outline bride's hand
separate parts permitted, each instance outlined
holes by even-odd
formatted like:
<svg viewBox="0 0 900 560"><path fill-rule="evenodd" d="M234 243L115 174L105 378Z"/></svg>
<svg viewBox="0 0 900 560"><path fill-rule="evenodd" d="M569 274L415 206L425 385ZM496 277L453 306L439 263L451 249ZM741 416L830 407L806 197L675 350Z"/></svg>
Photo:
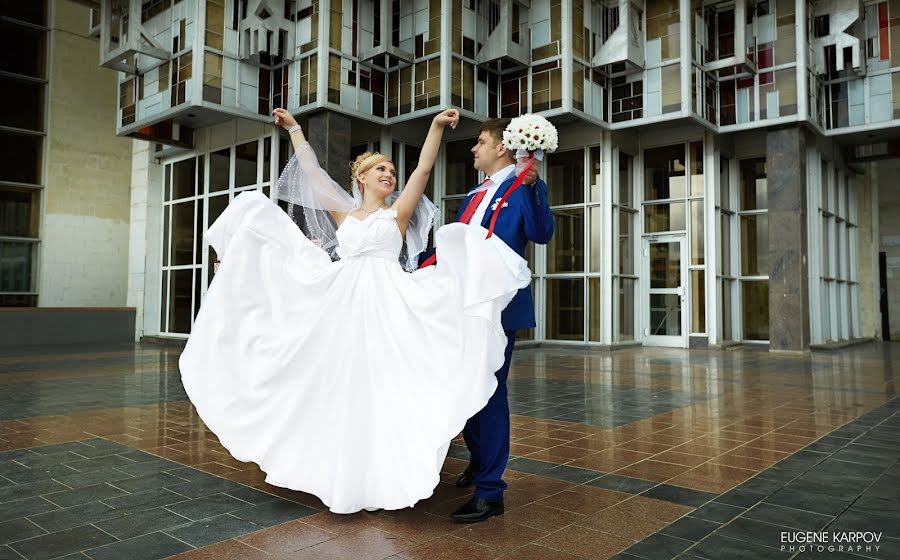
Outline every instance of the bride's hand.
<svg viewBox="0 0 900 560"><path fill-rule="evenodd" d="M297 121L290 112L282 108L276 108L273 112L275 119L275 125L283 128L287 130L296 125L297 125Z"/></svg>
<svg viewBox="0 0 900 560"><path fill-rule="evenodd" d="M447 109L436 116L433 121L436 124L442 127L449 125L451 128L455 129L459 120L459 111L455 109Z"/></svg>

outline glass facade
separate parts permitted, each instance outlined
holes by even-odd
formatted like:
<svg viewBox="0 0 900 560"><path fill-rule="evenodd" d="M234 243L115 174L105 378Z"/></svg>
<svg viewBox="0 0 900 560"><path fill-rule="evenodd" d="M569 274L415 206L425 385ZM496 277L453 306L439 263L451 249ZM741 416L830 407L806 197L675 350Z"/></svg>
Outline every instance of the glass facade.
<svg viewBox="0 0 900 560"><path fill-rule="evenodd" d="M349 116L356 151L389 145L399 170L414 170L425 122L442 106L460 107L465 125L448 139L440 154L427 193L439 204L442 224L453 220L468 189L480 182L469 153L477 120L538 112L557 122L563 147L540 164L541 176L546 180L557 233L546 247L530 247L526 256L532 266L538 327L519 336L527 340L610 345L648 342L648 337L681 346L770 340L770 245L773 241L768 184L772 155L762 139L776 126L809 126L812 136L824 137L897 125L894 26L900 19L900 2L865 2L854 17L821 13L827 3L781 0L758 2L680 2L675 0L584 3L560 0L476 2L411 1L269 2L265 19L241 2L185 0L155 3L142 15L142 27L170 51L163 59L139 54L120 78L118 132L192 149L196 190L181 192L185 165L166 161L164 219L161 332L182 333L209 277L211 254L196 242L197 233L239 189L267 187L290 146L261 132L255 140L213 150L192 148L197 136L186 117L198 108L264 123L276 105L298 114L326 110ZM809 210L810 257L817 269L809 291L828 310L813 341L852 338L858 323L856 184L839 160L830 164L822 186L834 195ZM653 276L678 270L678 282L655 287ZM807 173L805 188L818 196L820 173ZM860 39L860 45L835 50L846 35ZM814 149L810 155L831 163L835 158ZM193 298L173 299L173 285Z"/></svg>
<svg viewBox="0 0 900 560"><path fill-rule="evenodd" d="M0 49L0 88L5 96L0 113L0 150L4 155L4 163L0 169L0 307L32 307L38 304L37 279L37 265L41 234L41 202L44 185L44 160L47 116L45 108L49 81L47 59L49 35L48 18L49 7L45 0L30 2L6 3L0 11Z"/></svg>

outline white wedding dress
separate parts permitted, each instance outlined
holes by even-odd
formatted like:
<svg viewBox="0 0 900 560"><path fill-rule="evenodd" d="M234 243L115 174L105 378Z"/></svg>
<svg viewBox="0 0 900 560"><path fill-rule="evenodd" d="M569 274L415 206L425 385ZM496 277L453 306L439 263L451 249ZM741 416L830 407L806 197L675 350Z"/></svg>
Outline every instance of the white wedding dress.
<svg viewBox="0 0 900 560"><path fill-rule="evenodd" d="M496 388L494 372L502 366L507 339L501 325L501 312L518 290L530 284L530 272L525 261L495 236L486 240L484 228L459 224L445 225L435 234L440 264L409 274L397 263L402 241L393 210L380 210L363 220L347 217L337 232L340 260L333 262L326 252L308 240L284 212L261 194L251 191L237 196L206 234L222 263L207 293L180 362L184 387L202 419L237 460L258 463L270 484L317 495L334 513L353 513L365 508L401 509L432 495L451 440L460 432L467 420L484 406Z"/></svg>

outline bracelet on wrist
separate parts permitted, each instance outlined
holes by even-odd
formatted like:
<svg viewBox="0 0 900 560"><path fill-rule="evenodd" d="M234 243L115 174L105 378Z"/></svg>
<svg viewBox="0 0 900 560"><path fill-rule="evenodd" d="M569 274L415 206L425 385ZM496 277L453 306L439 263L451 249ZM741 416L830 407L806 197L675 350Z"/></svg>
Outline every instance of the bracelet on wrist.
<svg viewBox="0 0 900 560"><path fill-rule="evenodd" d="M292 135L294 132L302 130L301 126L298 124L289 128L288 131L289 135Z"/></svg>

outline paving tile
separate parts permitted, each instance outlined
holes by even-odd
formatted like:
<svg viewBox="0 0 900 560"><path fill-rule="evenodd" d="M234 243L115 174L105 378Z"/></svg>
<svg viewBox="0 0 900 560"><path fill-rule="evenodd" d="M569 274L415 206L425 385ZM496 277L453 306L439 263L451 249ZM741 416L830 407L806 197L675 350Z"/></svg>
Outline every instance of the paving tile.
<svg viewBox="0 0 900 560"><path fill-rule="evenodd" d="M47 560L68 554L101 546L115 541L115 538L92 526L87 525L20 541L10 544L11 548L29 560Z"/></svg>
<svg viewBox="0 0 900 560"><path fill-rule="evenodd" d="M417 545L401 551L393 557L402 560L455 560L463 557L469 560L494 560L498 555L496 550L470 541L452 536L445 536L423 544ZM321 557L329 559L339 557L330 555ZM313 547L305 550L313 550Z"/></svg>
<svg viewBox="0 0 900 560"><path fill-rule="evenodd" d="M689 516L720 523L726 523L745 512L746 508L736 506L716 501L714 501L703 505L692 512Z"/></svg>
<svg viewBox="0 0 900 560"><path fill-rule="evenodd" d="M68 490L67 487L53 480L42 480L29 483L21 484L0 488L0 504L21 500L27 498L46 495Z"/></svg>
<svg viewBox="0 0 900 560"><path fill-rule="evenodd" d="M228 540L199 548L173 556L171 560L288 560L283 556L277 557L277 559L270 555L234 539Z"/></svg>
<svg viewBox="0 0 900 560"><path fill-rule="evenodd" d="M103 500L104 503L116 509L128 509L141 507L147 509L174 504L187 501L188 498L167 489L157 489L133 494L129 494Z"/></svg>
<svg viewBox="0 0 900 560"><path fill-rule="evenodd" d="M119 539L126 539L188 524L191 520L161 507L147 510L114 510L120 514L114 518L93 523L97 527Z"/></svg>
<svg viewBox="0 0 900 560"><path fill-rule="evenodd" d="M82 473L71 471L64 475L58 475L53 477L54 480L74 489L81 488L107 482L113 482L132 478L133 476L111 467Z"/></svg>
<svg viewBox="0 0 900 560"><path fill-rule="evenodd" d="M246 487L242 487L234 490L230 490L224 493L226 494L251 504L257 505L279 499L279 497L272 494L251 488Z"/></svg>
<svg viewBox="0 0 900 560"><path fill-rule="evenodd" d="M782 543L781 538L782 532L789 531L790 528L750 519L743 516L733 520L717 531L717 535L734 539L758 544L762 546L774 548L779 548Z"/></svg>
<svg viewBox="0 0 900 560"><path fill-rule="evenodd" d="M611 474L589 481L587 484L593 486L621 492L636 494L643 492L659 484L654 481L649 481L617 475Z"/></svg>
<svg viewBox="0 0 900 560"><path fill-rule="evenodd" d="M204 546L256 531L261 528L248 521L241 520L227 514L195 521L175 528L164 530L165 533L189 544L196 547Z"/></svg>
<svg viewBox="0 0 900 560"><path fill-rule="evenodd" d="M630 554L636 557L648 560L670 560L686 550L695 543L694 542L673 536L664 534L657 534L649 537L630 547L625 550L625 554Z"/></svg>
<svg viewBox="0 0 900 560"><path fill-rule="evenodd" d="M698 518L693 517L689 515L681 518L669 525L663 528L660 533L695 542L699 541L722 526L722 524Z"/></svg>
<svg viewBox="0 0 900 560"><path fill-rule="evenodd" d="M309 507L285 500L279 499L253 506L245 507L231 512L233 516L253 523L261 527L270 527L316 514L318 511Z"/></svg>
<svg viewBox="0 0 900 560"><path fill-rule="evenodd" d="M607 557L619 553L632 543L629 539L587 528L573 525L564 528L536 542L535 544L556 550L582 558L599 557Z"/></svg>
<svg viewBox="0 0 900 560"><path fill-rule="evenodd" d="M189 481L164 472L160 472L142 476L111 482L112 485L129 493L136 493L149 490L186 484Z"/></svg>
<svg viewBox="0 0 900 560"><path fill-rule="evenodd" d="M89 502L93 502L122 496L128 494L123 490L106 483L96 485L55 493L45 496L47 500L63 508L69 507Z"/></svg>
<svg viewBox="0 0 900 560"><path fill-rule="evenodd" d="M48 532L25 518L21 518L6 522L0 523L0 546L8 543L22 540L44 534Z"/></svg>
<svg viewBox="0 0 900 560"><path fill-rule="evenodd" d="M120 515L118 511L100 502L91 502L46 513L29 516L29 520L49 532L55 532L108 519Z"/></svg>
<svg viewBox="0 0 900 560"><path fill-rule="evenodd" d="M191 549L191 546L168 535L157 532L91 549L84 553L94 560L159 560Z"/></svg>
<svg viewBox="0 0 900 560"><path fill-rule="evenodd" d="M711 535L690 549L688 554L711 560L776 560L787 559L791 557L791 553L782 552L778 549L769 548L753 543L732 539L718 535Z"/></svg>
<svg viewBox="0 0 900 560"><path fill-rule="evenodd" d="M745 512L742 517L804 531L820 531L833 520L833 516L824 515L768 503L760 503Z"/></svg>
<svg viewBox="0 0 900 560"><path fill-rule="evenodd" d="M196 520L208 518L218 515L239 510L247 507L246 503L236 498L223 494L213 495L169 505L166 509L192 520Z"/></svg>
<svg viewBox="0 0 900 560"><path fill-rule="evenodd" d="M109 467L119 467L131 464L134 462L117 455L108 455L95 458L72 461L64 464L70 468L78 472L87 472L101 469Z"/></svg>
<svg viewBox="0 0 900 560"><path fill-rule="evenodd" d="M237 537L239 541L273 555L283 555L327 541L337 537L335 534L312 526L301 521L296 521L255 532L245 536Z"/></svg>
<svg viewBox="0 0 900 560"><path fill-rule="evenodd" d="M40 497L33 497L20 500L0 504L0 522L10 520L60 509L58 506Z"/></svg>
<svg viewBox="0 0 900 560"><path fill-rule="evenodd" d="M836 515L845 509L850 503L851 499L843 499L796 489L787 487L764 499L764 502L776 505L832 516Z"/></svg>
<svg viewBox="0 0 900 560"><path fill-rule="evenodd" d="M653 487L639 494L642 496L694 507L699 507L715 498L716 494L684 488L663 483Z"/></svg>

